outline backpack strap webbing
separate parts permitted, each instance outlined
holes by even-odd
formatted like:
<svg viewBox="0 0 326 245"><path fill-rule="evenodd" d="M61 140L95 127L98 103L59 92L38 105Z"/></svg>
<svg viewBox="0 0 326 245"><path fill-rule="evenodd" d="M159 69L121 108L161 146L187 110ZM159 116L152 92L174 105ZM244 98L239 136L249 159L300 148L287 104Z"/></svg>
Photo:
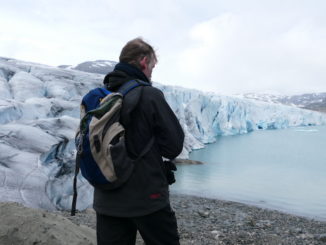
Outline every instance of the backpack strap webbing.
<svg viewBox="0 0 326 245"><path fill-rule="evenodd" d="M75 216L76 210L77 194L77 177L79 173L80 167L80 155L77 151L76 160L75 169L75 173L73 181L73 196L71 212L71 216Z"/></svg>

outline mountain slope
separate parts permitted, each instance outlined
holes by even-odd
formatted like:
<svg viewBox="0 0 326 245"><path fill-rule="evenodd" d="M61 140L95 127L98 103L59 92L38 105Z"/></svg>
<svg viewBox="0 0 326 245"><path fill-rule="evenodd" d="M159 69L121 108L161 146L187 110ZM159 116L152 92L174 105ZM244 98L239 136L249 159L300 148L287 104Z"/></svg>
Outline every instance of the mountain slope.
<svg viewBox="0 0 326 245"><path fill-rule="evenodd" d="M260 101L269 102L280 104L296 106L301 108L318 111L322 112L326 112L326 93L309 93L287 96L283 95L263 94L247 93L240 96L248 99L252 99Z"/></svg>
<svg viewBox="0 0 326 245"><path fill-rule="evenodd" d="M117 62L113 61L105 60L97 60L95 61L87 61L79 64L75 66L63 65L59 66L59 68L77 70L92 73L102 74L105 75L113 70Z"/></svg>

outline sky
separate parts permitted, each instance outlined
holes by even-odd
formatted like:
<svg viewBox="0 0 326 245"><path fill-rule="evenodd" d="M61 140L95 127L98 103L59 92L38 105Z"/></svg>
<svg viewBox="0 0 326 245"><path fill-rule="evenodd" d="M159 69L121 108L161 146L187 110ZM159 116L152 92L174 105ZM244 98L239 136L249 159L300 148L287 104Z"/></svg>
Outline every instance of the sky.
<svg viewBox="0 0 326 245"><path fill-rule="evenodd" d="M0 56L35 62L55 66L66 64L75 65L83 62L101 59L118 61L119 53L126 42L137 37L141 37L155 48L159 61L153 72L152 79L156 82L224 94L229 94L253 92L284 94L295 94L309 92L326 92L326 1L322 0L203 0L139 0L135 1L129 0L54 0L0 0Z"/></svg>

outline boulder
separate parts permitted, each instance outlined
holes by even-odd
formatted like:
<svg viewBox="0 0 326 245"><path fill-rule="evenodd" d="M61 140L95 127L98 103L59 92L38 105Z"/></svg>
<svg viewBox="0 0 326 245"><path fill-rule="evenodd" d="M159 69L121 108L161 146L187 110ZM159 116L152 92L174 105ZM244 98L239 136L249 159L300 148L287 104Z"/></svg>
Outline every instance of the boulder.
<svg viewBox="0 0 326 245"><path fill-rule="evenodd" d="M0 244L21 245L28 245L32 244L43 245L91 245L96 244L96 232L91 228L84 226L79 226L74 224L66 218L60 215L41 210L28 208L16 203L0 203Z"/></svg>

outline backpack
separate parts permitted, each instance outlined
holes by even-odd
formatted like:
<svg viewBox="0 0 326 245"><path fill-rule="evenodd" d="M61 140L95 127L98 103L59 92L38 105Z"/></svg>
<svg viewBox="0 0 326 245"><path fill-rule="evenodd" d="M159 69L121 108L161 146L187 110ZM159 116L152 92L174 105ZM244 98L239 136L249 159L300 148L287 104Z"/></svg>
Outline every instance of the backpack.
<svg viewBox="0 0 326 245"><path fill-rule="evenodd" d="M117 92L112 92L104 88L96 88L90 91L83 97L81 105L81 119L79 129L75 138L76 149L77 148L75 173L73 187L74 191L72 204L71 215L75 215L77 198L77 177L80 168L83 177L94 187L106 190L112 190L117 188L124 184L129 178L133 171L135 163L147 153L154 142L153 137L136 159L131 159L128 155L124 139L125 129L119 121L124 96L133 89L139 86L149 86L149 84L140 80L132 80L123 84ZM132 108L128 108L127 112L130 113L137 106L140 95L139 93Z"/></svg>

